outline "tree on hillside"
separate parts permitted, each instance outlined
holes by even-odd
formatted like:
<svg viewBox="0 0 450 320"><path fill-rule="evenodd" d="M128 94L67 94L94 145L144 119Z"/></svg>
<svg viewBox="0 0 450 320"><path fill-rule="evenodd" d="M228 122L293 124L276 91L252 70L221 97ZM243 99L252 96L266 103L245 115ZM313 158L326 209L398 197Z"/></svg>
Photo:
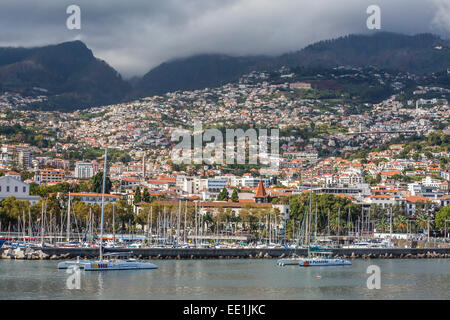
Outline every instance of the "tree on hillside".
<svg viewBox="0 0 450 320"><path fill-rule="evenodd" d="M446 206L441 208L436 214L435 219L435 223L436 227L440 229L440 230L444 230L446 224L445 222L446 220L450 220L450 205L448 205ZM448 222L447 223L447 230L449 230L450 228L450 221Z"/></svg>
<svg viewBox="0 0 450 320"><path fill-rule="evenodd" d="M138 185L135 190L134 201L134 203L135 205L141 202L142 200L140 188Z"/></svg>
<svg viewBox="0 0 450 320"><path fill-rule="evenodd" d="M238 202L239 200L239 198L238 193L236 187L233 191L233 192L231 196L231 201L234 202Z"/></svg>
<svg viewBox="0 0 450 320"><path fill-rule="evenodd" d="M91 178L90 183L92 187L91 192L98 193L102 193L103 179L103 172L101 171ZM112 183L108 176L107 178L106 176L105 187L105 194L109 194L112 188Z"/></svg>
<svg viewBox="0 0 450 320"><path fill-rule="evenodd" d="M220 201L228 201L229 197L228 191L227 190L225 186L219 194L217 200Z"/></svg>
<svg viewBox="0 0 450 320"><path fill-rule="evenodd" d="M151 202L150 195L147 188L145 188L143 192L142 201L147 202L145 203L149 203Z"/></svg>

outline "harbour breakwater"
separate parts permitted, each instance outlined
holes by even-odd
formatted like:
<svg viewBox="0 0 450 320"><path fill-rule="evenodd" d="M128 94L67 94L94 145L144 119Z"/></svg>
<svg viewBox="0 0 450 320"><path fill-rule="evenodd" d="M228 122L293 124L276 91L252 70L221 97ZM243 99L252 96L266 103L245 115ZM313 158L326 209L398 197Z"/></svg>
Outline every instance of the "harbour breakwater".
<svg viewBox="0 0 450 320"><path fill-rule="evenodd" d="M124 252L132 252L132 257L152 260L156 259L261 259L282 258L290 256L294 253L294 249L274 248L222 248L218 249L212 248L142 248L138 249L108 249L107 251L111 253ZM441 258L450 258L450 248L339 248L330 250L334 256L345 258L382 259L402 258L406 259ZM20 248L12 249L4 248L0 250L0 258L6 259L47 260L73 259L79 257L82 259L93 259L98 258L99 254L98 249L88 248L45 248L36 250L28 248ZM307 249L302 248L295 251L296 255L307 256Z"/></svg>

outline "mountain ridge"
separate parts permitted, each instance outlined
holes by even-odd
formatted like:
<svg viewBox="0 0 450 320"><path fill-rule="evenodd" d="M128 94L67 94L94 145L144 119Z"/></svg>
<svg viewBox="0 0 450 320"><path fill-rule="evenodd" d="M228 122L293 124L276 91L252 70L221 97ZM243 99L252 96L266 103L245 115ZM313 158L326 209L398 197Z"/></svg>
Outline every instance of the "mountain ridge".
<svg viewBox="0 0 450 320"><path fill-rule="evenodd" d="M422 74L440 71L449 66L450 57L449 42L431 34L420 34L411 36L387 32L380 32L370 35L349 35L333 39L316 42L300 50L272 57L266 56L254 56L251 65L244 64L232 70L228 77L235 79L252 69L265 69L269 71L282 66L295 67L332 67L343 65L363 66L372 65L387 69L393 69L415 73ZM173 75L174 71L189 69L189 65L198 65L198 55L181 59L177 59L166 62L151 70L141 78L137 85L138 88L147 88L146 94L159 94L167 92L169 88L180 90L187 89L199 89L205 87L204 83L196 85L196 77L188 77L184 74L181 81L178 74ZM209 65L215 60L216 65L212 68L218 68L224 55L209 55ZM227 56L227 64L233 64L234 60L245 60L250 58L245 56L241 57ZM222 84L225 82L214 79L209 84ZM439 45L445 45L444 50L440 51L433 48ZM215 73L202 70L207 77ZM206 68L206 64L200 64L201 67Z"/></svg>
<svg viewBox="0 0 450 320"><path fill-rule="evenodd" d="M33 95L33 87L48 89L48 100L44 103L30 107L67 111L123 102L146 96L181 90L193 90L219 86L237 80L244 74L253 71L273 71L282 66L293 67L333 67L341 65L360 66L374 65L384 69L389 69L421 74L436 72L450 68L450 42L432 34L405 35L387 32L378 32L370 35L362 35L354 34L310 44L302 49L276 56L255 55L251 56L233 56L222 54L203 54L170 60L150 70L141 78L133 77L131 81L125 81L118 72L104 61L95 57L93 52L82 42L78 40L47 46L30 48L16 47L0 48L0 92L9 91Z"/></svg>
<svg viewBox="0 0 450 320"><path fill-rule="evenodd" d="M72 110L78 108L86 108L99 105L118 102L131 92L131 86L122 79L121 75L104 61L95 57L92 51L82 42L77 40L53 45L31 48L0 48L0 90L16 92L24 94L33 94L33 88L38 87L48 91L48 99L45 103L45 109L57 109ZM39 105L35 107L44 107Z"/></svg>

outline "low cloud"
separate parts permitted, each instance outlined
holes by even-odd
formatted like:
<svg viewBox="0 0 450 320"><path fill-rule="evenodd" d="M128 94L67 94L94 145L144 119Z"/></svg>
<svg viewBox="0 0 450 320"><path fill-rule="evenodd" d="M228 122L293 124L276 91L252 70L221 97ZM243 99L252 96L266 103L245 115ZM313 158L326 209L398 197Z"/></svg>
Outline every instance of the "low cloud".
<svg viewBox="0 0 450 320"><path fill-rule="evenodd" d="M78 39L84 41L94 52L96 56L105 60L126 77L144 74L151 68L167 60L202 53L221 53L233 55L273 55L298 50L311 43L352 33L369 33L366 27L367 7L373 4L380 5L382 16L382 30L409 34L432 32L447 38L450 32L450 4L448 0L312 0L166 0L162 1L138 0L55 1L51 0L3 0L0 6L0 28L5 31L0 39L0 46L36 46ZM66 26L66 7L75 3L81 7L82 30L68 30Z"/></svg>

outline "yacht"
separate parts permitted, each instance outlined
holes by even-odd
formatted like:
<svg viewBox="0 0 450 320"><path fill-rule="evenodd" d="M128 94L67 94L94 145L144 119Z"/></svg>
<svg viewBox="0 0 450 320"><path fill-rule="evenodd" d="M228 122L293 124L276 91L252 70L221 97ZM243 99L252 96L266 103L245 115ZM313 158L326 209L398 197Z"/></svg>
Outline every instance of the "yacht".
<svg viewBox="0 0 450 320"><path fill-rule="evenodd" d="M299 259L299 266L303 267L316 266L340 266L349 265L353 264L350 261L339 258L330 258L332 254L332 251L327 251L322 248L312 247L308 247L308 257Z"/></svg>
<svg viewBox="0 0 450 320"><path fill-rule="evenodd" d="M373 240L363 240L359 241L354 241L353 244L343 246L343 248L381 248L390 247L391 245L390 243L384 240L383 241Z"/></svg>

